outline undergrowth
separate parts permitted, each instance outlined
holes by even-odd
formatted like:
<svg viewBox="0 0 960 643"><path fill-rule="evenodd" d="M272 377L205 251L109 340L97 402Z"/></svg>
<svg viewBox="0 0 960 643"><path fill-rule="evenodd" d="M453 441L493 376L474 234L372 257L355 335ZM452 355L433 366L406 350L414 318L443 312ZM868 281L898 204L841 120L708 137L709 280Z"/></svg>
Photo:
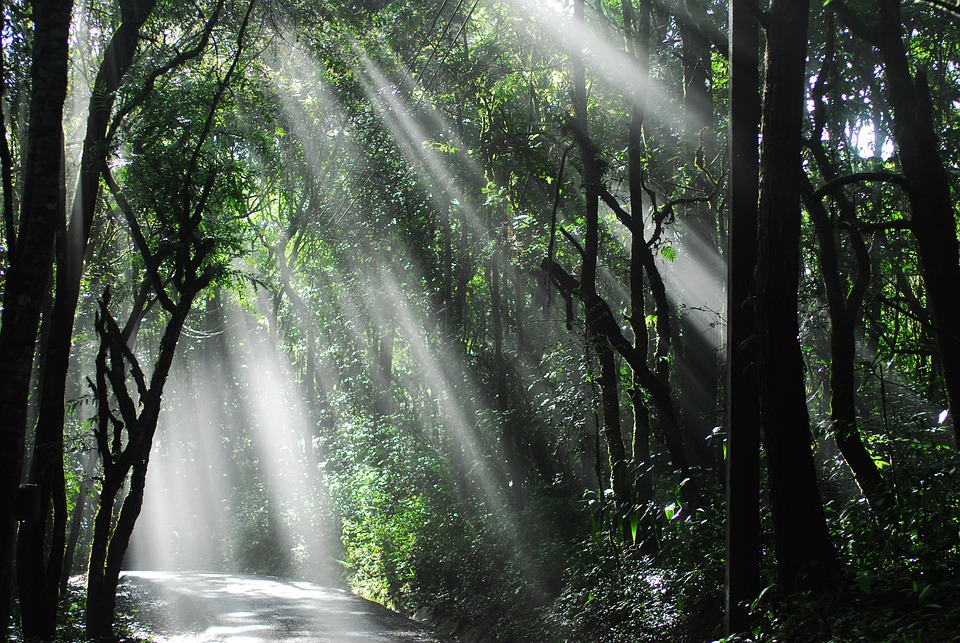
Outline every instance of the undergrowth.
<svg viewBox="0 0 960 643"><path fill-rule="evenodd" d="M85 630L86 586L84 577L72 577L68 583L66 590L61 597L61 607L59 611L57 631L52 643L75 643L87 640ZM117 607L115 629L116 643L151 643L155 640L149 630L138 618L138 606L125 591L122 583L117 596ZM32 643L32 641L22 637L18 631L12 630L9 637L10 642Z"/></svg>

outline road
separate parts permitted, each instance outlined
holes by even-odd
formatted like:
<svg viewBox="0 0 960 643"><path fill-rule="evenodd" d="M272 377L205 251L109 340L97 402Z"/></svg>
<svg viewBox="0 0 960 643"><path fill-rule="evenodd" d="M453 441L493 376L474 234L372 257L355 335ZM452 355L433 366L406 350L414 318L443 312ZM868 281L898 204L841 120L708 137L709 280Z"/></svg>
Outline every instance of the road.
<svg viewBox="0 0 960 643"><path fill-rule="evenodd" d="M261 642L342 643L357 641L376 643L397 642L450 643L453 639L433 633L425 626L344 590L289 580L224 573L128 571L121 578L122 591L138 610L138 618L151 628L158 642L177 643L206 643L211 642L250 643Z"/></svg>

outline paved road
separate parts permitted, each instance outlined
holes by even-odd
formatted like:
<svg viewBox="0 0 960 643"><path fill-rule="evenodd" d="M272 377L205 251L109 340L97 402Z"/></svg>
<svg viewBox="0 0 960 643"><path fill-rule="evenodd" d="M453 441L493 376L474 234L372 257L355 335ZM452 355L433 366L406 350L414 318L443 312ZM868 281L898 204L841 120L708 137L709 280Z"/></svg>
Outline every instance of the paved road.
<svg viewBox="0 0 960 643"><path fill-rule="evenodd" d="M124 573L121 579L123 590L140 610L138 616L158 634L156 640L172 643L206 643L210 642L251 643L264 641L309 643L388 642L449 643L452 639L435 634L424 626L345 590L319 586L310 583L244 575L200 572L162 572L133 571Z"/></svg>

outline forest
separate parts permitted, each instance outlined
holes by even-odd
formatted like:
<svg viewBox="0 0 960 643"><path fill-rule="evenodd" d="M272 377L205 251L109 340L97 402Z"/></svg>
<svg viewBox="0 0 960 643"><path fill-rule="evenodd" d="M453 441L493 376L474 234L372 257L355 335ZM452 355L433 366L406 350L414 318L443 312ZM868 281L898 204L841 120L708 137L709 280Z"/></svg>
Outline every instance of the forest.
<svg viewBox="0 0 960 643"><path fill-rule="evenodd" d="M154 0L11 0L0 3L0 185L3 219L0 253L0 641L130 640L120 594L124 570L208 570L295 579L342 587L396 610L504 642L781 641L950 641L960 630L960 255L960 4L952 0Z"/></svg>

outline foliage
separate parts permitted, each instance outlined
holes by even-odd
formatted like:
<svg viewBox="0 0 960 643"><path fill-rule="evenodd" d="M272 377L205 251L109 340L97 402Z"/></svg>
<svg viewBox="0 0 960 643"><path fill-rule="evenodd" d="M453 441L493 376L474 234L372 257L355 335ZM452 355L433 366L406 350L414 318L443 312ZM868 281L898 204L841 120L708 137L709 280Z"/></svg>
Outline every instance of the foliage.
<svg viewBox="0 0 960 643"><path fill-rule="evenodd" d="M161 344L164 296L174 298L191 248L207 248L194 270L208 270L213 282L194 302L166 391L145 506L180 503L184 516L134 537L134 560L160 564L145 554L165 542L182 563L346 583L367 598L509 641L698 641L722 636L725 436L721 276L729 259L728 158L730 62L724 48L727 2L586 2L582 25L572 20L573 2L442 3L404 0L333 5L284 0L258 4L228 91L222 91L246 2L229 2L201 55L154 73L202 38L200 29L217 4L161 2L145 28L129 83L121 88L107 163L114 185L102 184L77 314L65 439L67 508L75 509L83 492L94 405L87 391L98 343L93 324L98 299L109 285L116 314L135 316L130 351L147 367ZM952 636L960 620L954 601L960 562L960 471L927 282L931 268L920 257L883 56L844 18L843 9L873 15L879 1L812 3L803 130L804 210L798 314L813 454L830 535L844 572L827 592L786 594L777 584L770 503L763 505L763 592L751 607L754 629L725 639L938 640ZM940 156L955 194L960 186L960 55L955 24L930 3L904 3L902 23L908 68L928 78ZM896 505L882 515L867 502L835 437L830 279L840 288L853 328L855 431ZM24 149L32 35L26 3L10 2L3 9L3 108L15 167ZM71 86L80 92L118 23L117 2L90 2L74 32ZM579 270L597 263L596 300L585 300ZM67 151L80 144L83 122L77 115L64 121ZM71 589L61 638L71 639L79 602ZM588 250L590 199L598 205L595 257ZM88 547L91 516L79 513L79 560ZM599 344L591 335L597 309L610 314ZM565 287L545 272L546 258L574 280ZM203 555L186 556L193 541L216 541ZM591 195L590 170L599 169L601 196ZM605 346L615 353L605 373L597 350ZM627 493L612 491L618 474L630 480ZM64 171L70 185L77 170L68 153ZM623 430L607 433L611 407ZM824 187L845 176L860 177L838 189ZM195 499L168 480L184 479ZM0 284L10 266L4 244ZM833 238L835 266L824 257ZM573 106L582 87L583 113Z"/></svg>
<svg viewBox="0 0 960 643"><path fill-rule="evenodd" d="M72 577L62 598L63 608L59 616L56 636L52 643L74 643L85 640L84 620L86 599L85 584L82 577ZM121 590L121 608L118 614L116 643L148 643L154 640L145 624L139 621L136 604L122 593L126 590ZM11 642L20 640L15 633Z"/></svg>

